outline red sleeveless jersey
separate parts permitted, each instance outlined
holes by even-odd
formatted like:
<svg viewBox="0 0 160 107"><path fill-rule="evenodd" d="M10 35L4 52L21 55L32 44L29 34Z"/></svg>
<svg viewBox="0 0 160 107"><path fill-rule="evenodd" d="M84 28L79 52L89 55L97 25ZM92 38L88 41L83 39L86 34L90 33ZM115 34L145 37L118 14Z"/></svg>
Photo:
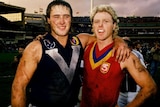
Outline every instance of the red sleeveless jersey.
<svg viewBox="0 0 160 107"><path fill-rule="evenodd" d="M112 53L113 43L112 43L104 48L103 50L99 51L99 50L97 45L95 41L94 43L90 44L86 50L84 54L84 78L83 83L82 96L81 107L114 107L117 103L117 101L119 94L121 82L124 77L124 74L121 69L119 63L115 61L115 57L112 57L111 55Z"/></svg>

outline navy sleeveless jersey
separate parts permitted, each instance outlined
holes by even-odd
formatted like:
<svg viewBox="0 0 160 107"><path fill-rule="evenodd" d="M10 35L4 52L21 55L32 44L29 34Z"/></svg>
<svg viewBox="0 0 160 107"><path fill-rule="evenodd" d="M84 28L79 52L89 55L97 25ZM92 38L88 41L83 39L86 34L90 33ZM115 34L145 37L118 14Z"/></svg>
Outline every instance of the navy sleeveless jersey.
<svg viewBox="0 0 160 107"><path fill-rule="evenodd" d="M79 89L81 84L80 77L80 63L82 59L83 55L83 49L80 40L75 36L71 37L70 35L65 48L59 44L57 40L49 34L47 34L41 41L43 53L42 52L42 57L34 74L31 80L30 85L31 92L30 93L30 100L32 104L37 106L40 107L47 107L51 106L58 107L71 107L77 103Z"/></svg>

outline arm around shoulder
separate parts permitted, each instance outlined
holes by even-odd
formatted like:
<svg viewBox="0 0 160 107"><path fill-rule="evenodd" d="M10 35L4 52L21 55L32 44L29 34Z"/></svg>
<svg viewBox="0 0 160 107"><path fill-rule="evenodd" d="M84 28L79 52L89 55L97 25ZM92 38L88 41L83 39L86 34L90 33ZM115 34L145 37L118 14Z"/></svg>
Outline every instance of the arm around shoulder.
<svg viewBox="0 0 160 107"><path fill-rule="evenodd" d="M92 34L86 33L81 33L76 36L80 39L80 40L82 44L83 48L84 48L89 44L95 41L96 41L96 37Z"/></svg>
<svg viewBox="0 0 160 107"><path fill-rule="evenodd" d="M122 38L118 36L115 36L114 39L114 44L112 56L116 55L116 61L117 59L120 63L122 60L122 62L126 60L129 56L131 51L128 47L128 46Z"/></svg>

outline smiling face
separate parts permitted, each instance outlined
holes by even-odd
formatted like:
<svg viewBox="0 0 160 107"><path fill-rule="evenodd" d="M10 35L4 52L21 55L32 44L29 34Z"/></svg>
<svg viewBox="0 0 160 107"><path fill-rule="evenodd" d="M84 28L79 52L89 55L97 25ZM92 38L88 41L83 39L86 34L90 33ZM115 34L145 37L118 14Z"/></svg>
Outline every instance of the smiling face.
<svg viewBox="0 0 160 107"><path fill-rule="evenodd" d="M109 13L105 12L97 12L94 17L93 20L92 28L93 26L93 31L95 34L97 38L97 39L102 41L108 39L106 38L111 38L112 40L113 32L114 28L115 30L115 25L113 21L112 17Z"/></svg>
<svg viewBox="0 0 160 107"><path fill-rule="evenodd" d="M48 18L47 19L48 23L49 23L51 28L51 32L53 35L60 36L67 36L71 25L71 16L69 8L65 6L59 5L55 6L52 6L50 13L50 17Z"/></svg>

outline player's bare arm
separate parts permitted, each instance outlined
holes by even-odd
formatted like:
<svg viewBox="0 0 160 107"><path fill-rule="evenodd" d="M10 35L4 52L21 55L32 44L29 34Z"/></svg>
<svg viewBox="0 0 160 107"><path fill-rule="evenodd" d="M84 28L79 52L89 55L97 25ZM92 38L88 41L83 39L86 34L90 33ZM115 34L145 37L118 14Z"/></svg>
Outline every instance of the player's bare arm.
<svg viewBox="0 0 160 107"><path fill-rule="evenodd" d="M41 45L39 41L35 41L31 42L25 49L24 52L17 69L16 73L15 78L12 85L12 94L11 99L12 107L25 107L26 105L26 90L25 90L27 85L31 79L34 72L41 57L42 51Z"/></svg>
<svg viewBox="0 0 160 107"><path fill-rule="evenodd" d="M80 39L80 40L84 49L91 43L95 41L96 41L96 37L91 34L85 33L81 33L76 36Z"/></svg>
<svg viewBox="0 0 160 107"><path fill-rule="evenodd" d="M123 64L123 61L121 64L121 68L126 68L130 74L134 79L136 82L141 88L141 89L133 101L126 106L127 107L138 107L145 102L145 100L152 96L153 95L155 95L157 90L157 87L155 82L147 70L141 63L139 59L132 53L131 53L128 59L125 60Z"/></svg>
<svg viewBox="0 0 160 107"><path fill-rule="evenodd" d="M116 36L114 40L115 42L115 44L113 48L113 52L112 56L114 56L114 54L115 54L118 61L121 62L119 61L124 61L125 59L129 57L131 51L130 50L122 38L118 36ZM77 35L79 38L82 44L84 49L88 46L88 44L92 43L93 42L96 40L96 37L93 35L86 33L81 33Z"/></svg>
<svg viewBox="0 0 160 107"><path fill-rule="evenodd" d="M125 61L125 58L126 60L129 56L131 51L128 47L128 46L122 38L118 36L115 36L114 39L115 45L114 43L113 52L112 56L116 55L116 57L117 61L122 62L120 61Z"/></svg>

